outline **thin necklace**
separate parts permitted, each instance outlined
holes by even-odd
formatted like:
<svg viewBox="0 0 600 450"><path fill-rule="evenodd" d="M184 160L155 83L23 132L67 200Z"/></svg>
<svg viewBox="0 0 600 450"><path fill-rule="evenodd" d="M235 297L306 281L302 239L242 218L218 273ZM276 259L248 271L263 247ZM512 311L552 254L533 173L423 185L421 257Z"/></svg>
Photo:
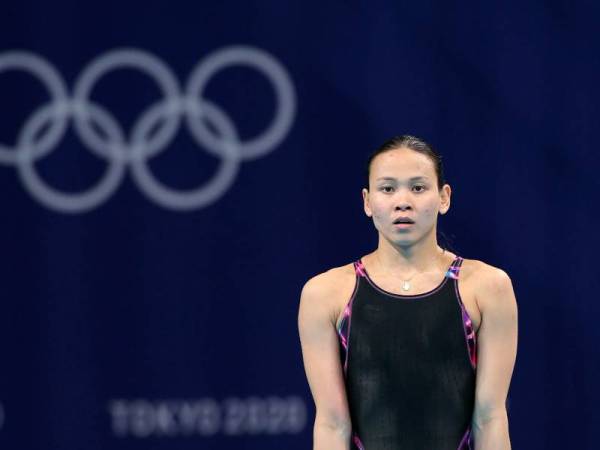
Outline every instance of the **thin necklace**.
<svg viewBox="0 0 600 450"><path fill-rule="evenodd" d="M423 271L421 272L417 272L414 274L409 278L405 280L401 278L402 283L402 287L401 287L403 291L407 291L410 290L411 286L410 281L417 275L419 274L432 273L437 271ZM380 265L380 267L383 267L379 258L377 254L376 257ZM439 260L439 254L438 252L436 260ZM387 274L390 275L389 271L386 270Z"/></svg>

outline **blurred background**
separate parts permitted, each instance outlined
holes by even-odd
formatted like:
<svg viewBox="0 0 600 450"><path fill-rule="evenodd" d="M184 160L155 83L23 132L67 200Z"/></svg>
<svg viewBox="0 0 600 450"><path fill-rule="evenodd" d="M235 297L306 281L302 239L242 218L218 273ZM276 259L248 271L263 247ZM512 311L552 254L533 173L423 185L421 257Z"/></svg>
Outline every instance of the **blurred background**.
<svg viewBox="0 0 600 450"><path fill-rule="evenodd" d="M305 280L329 268L349 263L376 248L377 234L362 210L361 193L367 155L390 136L407 133L426 139L443 155L447 180L453 189L452 208L438 223L452 251L499 267L511 275L519 307L519 345L509 404L510 432L514 449L596 449L600 445L593 432L600 420L599 352L598 193L599 38L600 5L594 1L495 2L315 1L80 2L5 1L0 8L0 183L3 211L0 226L0 449L81 450L310 449L314 408L303 369L296 321L299 296Z"/></svg>

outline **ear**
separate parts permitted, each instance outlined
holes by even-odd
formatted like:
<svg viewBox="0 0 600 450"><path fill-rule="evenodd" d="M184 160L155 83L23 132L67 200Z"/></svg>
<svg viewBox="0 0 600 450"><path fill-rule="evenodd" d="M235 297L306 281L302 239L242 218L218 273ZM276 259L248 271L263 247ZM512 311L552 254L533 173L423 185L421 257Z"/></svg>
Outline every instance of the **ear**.
<svg viewBox="0 0 600 450"><path fill-rule="evenodd" d="M364 188L362 190L363 201L365 214L369 217L372 217L372 213L369 202L369 193L368 189Z"/></svg>
<svg viewBox="0 0 600 450"><path fill-rule="evenodd" d="M451 200L451 193L452 191L450 185L446 184L445 184L442 189L440 193L440 198L441 198L439 210L440 214L446 214L450 208Z"/></svg>

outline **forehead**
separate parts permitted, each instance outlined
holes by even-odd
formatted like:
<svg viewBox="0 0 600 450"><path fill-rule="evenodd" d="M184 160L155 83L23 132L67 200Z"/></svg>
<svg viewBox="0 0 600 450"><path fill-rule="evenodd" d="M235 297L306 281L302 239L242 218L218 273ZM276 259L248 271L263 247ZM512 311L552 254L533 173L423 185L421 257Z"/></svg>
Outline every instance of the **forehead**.
<svg viewBox="0 0 600 450"><path fill-rule="evenodd" d="M378 155L372 162L370 171L372 176L376 178L381 177L408 178L419 176L423 176L432 178L436 176L433 162L427 155L405 148L401 148L384 152Z"/></svg>

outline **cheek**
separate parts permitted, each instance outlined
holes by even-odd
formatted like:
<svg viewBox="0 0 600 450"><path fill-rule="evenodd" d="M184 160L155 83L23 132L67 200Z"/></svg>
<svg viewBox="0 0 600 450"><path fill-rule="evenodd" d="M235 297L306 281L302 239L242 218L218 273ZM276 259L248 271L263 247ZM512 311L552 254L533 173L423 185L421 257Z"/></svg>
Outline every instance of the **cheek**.
<svg viewBox="0 0 600 450"><path fill-rule="evenodd" d="M373 222L377 227L382 224L383 220L381 215L373 214L373 218L372 216Z"/></svg>
<svg viewBox="0 0 600 450"><path fill-rule="evenodd" d="M372 203L371 205L372 219L373 219L375 223L380 223L386 216L384 211L382 207L376 203Z"/></svg>
<svg viewBox="0 0 600 450"><path fill-rule="evenodd" d="M438 211L438 207L437 203L434 202L426 206L423 210L423 214L425 217L433 219L437 217Z"/></svg>

